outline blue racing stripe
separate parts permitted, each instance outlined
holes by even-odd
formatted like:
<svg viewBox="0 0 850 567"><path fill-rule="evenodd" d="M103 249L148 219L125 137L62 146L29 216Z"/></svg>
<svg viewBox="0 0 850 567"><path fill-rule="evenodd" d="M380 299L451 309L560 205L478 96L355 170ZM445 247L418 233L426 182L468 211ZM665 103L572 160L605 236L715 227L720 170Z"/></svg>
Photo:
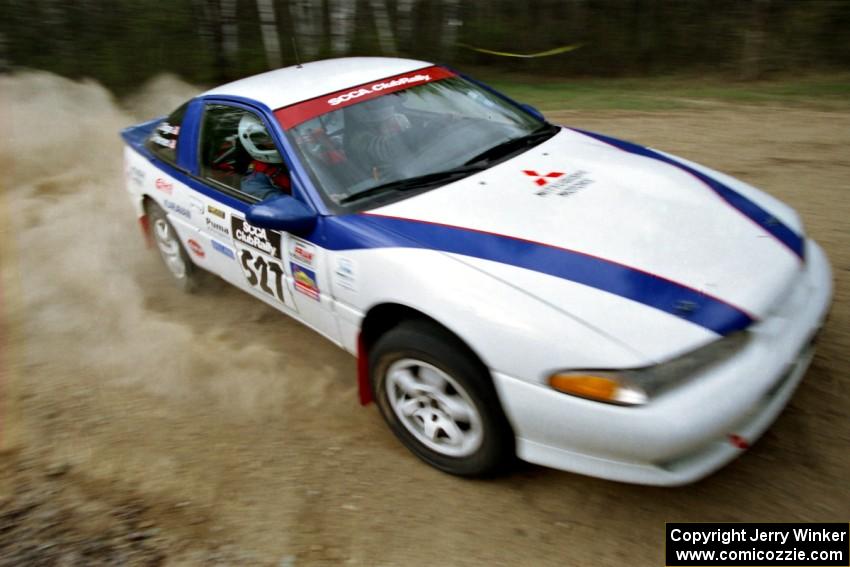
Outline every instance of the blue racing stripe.
<svg viewBox="0 0 850 567"><path fill-rule="evenodd" d="M411 247L431 249L489 260L547 274L582 284L632 300L684 319L724 336L753 324L753 318L742 310L697 290L637 269L575 251L502 235L458 227L413 220L367 214L329 217L324 232L327 240L319 244L337 250L389 247Z"/></svg>
<svg viewBox="0 0 850 567"><path fill-rule="evenodd" d="M804 239L781 221L749 199L713 178L693 168L643 146L581 129L571 128L573 130L613 146L624 151L657 160L671 165L689 173L696 177L714 191L730 205L755 223L782 243L802 261L804 257Z"/></svg>

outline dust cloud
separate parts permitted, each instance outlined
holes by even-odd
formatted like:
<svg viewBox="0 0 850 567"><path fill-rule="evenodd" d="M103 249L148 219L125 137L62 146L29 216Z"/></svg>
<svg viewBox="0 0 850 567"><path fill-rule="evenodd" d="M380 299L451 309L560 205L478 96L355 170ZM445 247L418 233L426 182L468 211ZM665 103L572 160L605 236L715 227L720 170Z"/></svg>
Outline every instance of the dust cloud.
<svg viewBox="0 0 850 567"><path fill-rule="evenodd" d="M168 75L154 79L121 104L103 87L91 81L76 82L44 72L26 72L0 78L1 108L5 109L0 144L0 162L9 165L3 183L3 237L4 309L8 326L16 331L15 363L20 376L45 382L45 387L80 387L82 375L90 385L134 383L160 395L217 404L232 410L273 409L285 394L287 383L280 376L296 362L284 362L271 341L245 339L251 335L238 332L240 322L270 319L269 308L212 278L199 298L183 296L170 283L154 251L146 249L124 187L121 128L169 112L200 90ZM254 331L267 334L280 333L260 325ZM216 295L227 305L220 308Z"/></svg>

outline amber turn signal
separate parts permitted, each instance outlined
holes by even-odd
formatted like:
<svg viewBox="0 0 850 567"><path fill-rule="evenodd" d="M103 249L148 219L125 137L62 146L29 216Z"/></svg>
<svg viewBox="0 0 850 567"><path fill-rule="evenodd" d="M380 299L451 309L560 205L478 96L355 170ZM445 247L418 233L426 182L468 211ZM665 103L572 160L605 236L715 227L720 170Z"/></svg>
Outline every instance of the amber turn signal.
<svg viewBox="0 0 850 567"><path fill-rule="evenodd" d="M550 386L560 392L594 400L612 403L632 405L640 405L647 401L646 394L639 389L618 380L616 376L609 376L598 374L580 373L561 373L552 375L549 380Z"/></svg>
<svg viewBox="0 0 850 567"><path fill-rule="evenodd" d="M605 400L612 400L618 388L617 382L610 378L591 375L559 375L551 376L550 385L554 388L565 393Z"/></svg>

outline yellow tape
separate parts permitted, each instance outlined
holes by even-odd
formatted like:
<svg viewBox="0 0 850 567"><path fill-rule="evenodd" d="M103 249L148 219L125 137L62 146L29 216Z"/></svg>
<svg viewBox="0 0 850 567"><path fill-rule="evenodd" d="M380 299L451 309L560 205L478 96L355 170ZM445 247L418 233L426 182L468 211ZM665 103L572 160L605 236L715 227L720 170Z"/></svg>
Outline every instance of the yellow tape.
<svg viewBox="0 0 850 567"><path fill-rule="evenodd" d="M583 46L583 44L575 44L556 48L536 53L525 54L502 52L480 48L460 43L457 45L478 52L499 56L522 58L533 58L551 56L575 50Z"/></svg>

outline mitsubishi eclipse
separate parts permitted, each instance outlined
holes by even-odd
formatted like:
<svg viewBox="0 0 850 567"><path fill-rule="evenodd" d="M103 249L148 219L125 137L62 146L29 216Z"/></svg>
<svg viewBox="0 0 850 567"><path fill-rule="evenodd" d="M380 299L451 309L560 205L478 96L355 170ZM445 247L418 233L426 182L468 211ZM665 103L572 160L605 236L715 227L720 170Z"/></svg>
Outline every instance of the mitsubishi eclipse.
<svg viewBox="0 0 850 567"><path fill-rule="evenodd" d="M360 402L375 401L390 430L420 459L449 474L479 475L500 470L515 457L554 468L632 483L674 485L695 481L728 463L765 431L788 402L811 361L813 339L827 313L832 291L830 266L820 247L807 236L794 210L748 184L679 157L597 133L551 124L539 113L452 69L420 61L388 58L349 58L314 62L276 70L217 87L185 103L168 116L124 129L126 184L139 222L177 284L186 291L198 286L200 271L210 272L299 321L357 357Z"/></svg>

